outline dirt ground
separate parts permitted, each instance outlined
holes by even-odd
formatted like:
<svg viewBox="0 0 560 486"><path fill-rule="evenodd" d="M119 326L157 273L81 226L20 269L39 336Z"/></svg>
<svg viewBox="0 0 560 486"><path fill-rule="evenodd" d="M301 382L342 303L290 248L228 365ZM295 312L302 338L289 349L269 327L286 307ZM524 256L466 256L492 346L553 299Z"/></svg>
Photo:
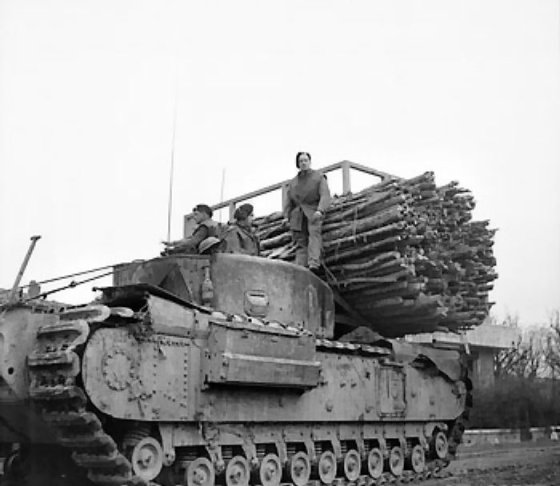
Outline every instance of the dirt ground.
<svg viewBox="0 0 560 486"><path fill-rule="evenodd" d="M520 444L480 448L460 448L457 459L449 466L448 470L451 474L448 478L440 479L434 479L422 482L423 486L560 486L560 444L556 442L544 442L540 443Z"/></svg>

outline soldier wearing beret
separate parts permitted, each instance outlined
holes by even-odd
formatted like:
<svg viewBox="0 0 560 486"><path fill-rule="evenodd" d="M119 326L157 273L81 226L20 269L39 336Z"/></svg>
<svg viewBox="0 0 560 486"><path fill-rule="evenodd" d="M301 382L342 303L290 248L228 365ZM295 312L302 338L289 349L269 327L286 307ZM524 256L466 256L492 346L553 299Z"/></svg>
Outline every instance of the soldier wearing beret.
<svg viewBox="0 0 560 486"><path fill-rule="evenodd" d="M220 231L219 224L212 219L213 213L212 209L207 204L199 204L193 208L193 219L198 224L191 236L187 238L173 242L164 242L166 248L162 254L172 254L176 253L193 254L198 254L200 251L199 246L202 241L209 237L220 237Z"/></svg>
<svg viewBox="0 0 560 486"><path fill-rule="evenodd" d="M311 155L306 152L299 152L296 156L296 165L299 170L298 174L289 182L283 210L285 216L288 220L293 240L296 244L296 264L307 266L310 270L315 271L319 270L322 244L321 230L325 212L330 204L331 198L326 177L321 173L311 169Z"/></svg>
<svg viewBox="0 0 560 486"><path fill-rule="evenodd" d="M253 206L250 204L244 204L235 210L234 217L235 221L226 231L223 237L221 252L230 253L238 253L256 256L259 256L259 241L252 227L253 217Z"/></svg>

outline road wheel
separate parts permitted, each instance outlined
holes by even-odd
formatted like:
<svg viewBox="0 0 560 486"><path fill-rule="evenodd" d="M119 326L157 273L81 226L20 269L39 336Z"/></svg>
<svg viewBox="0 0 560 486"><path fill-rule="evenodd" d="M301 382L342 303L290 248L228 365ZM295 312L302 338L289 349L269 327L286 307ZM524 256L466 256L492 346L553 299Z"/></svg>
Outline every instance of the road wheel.
<svg viewBox="0 0 560 486"><path fill-rule="evenodd" d="M306 486L310 478L311 474L310 460L307 454L303 452L298 452L289 459L288 464L288 474L292 483L296 486Z"/></svg>
<svg viewBox="0 0 560 486"><path fill-rule="evenodd" d="M349 449L344 455L343 463L344 475L348 481L353 482L359 478L361 470L361 459L358 451L354 449Z"/></svg>
<svg viewBox="0 0 560 486"><path fill-rule="evenodd" d="M145 481L151 481L157 477L161 471L163 466L163 451L159 442L154 437L143 437L134 447L131 458L132 467L135 474Z"/></svg>
<svg viewBox="0 0 560 486"><path fill-rule="evenodd" d="M432 452L435 457L441 459L446 459L448 454L449 446L447 437L445 433L440 430L434 436L432 440Z"/></svg>
<svg viewBox="0 0 560 486"><path fill-rule="evenodd" d="M237 455L233 457L228 463L227 465L225 474L226 486L248 486L249 482L250 470L248 461L242 456Z"/></svg>
<svg viewBox="0 0 560 486"><path fill-rule="evenodd" d="M404 468L404 455L403 450L398 446L394 446L390 451L389 458L388 462L389 470L394 476L398 477L402 475Z"/></svg>
<svg viewBox="0 0 560 486"><path fill-rule="evenodd" d="M322 453L319 457L318 462L318 474L319 478L323 484L331 484L334 480L336 476L336 472L337 468L336 458L333 452L327 450Z"/></svg>
<svg viewBox="0 0 560 486"><path fill-rule="evenodd" d="M421 445L417 444L412 449L410 457L410 465L412 470L416 473L420 473L424 471L425 467L425 453L424 449Z"/></svg>
<svg viewBox="0 0 560 486"><path fill-rule="evenodd" d="M260 484L263 486L277 486L281 483L282 471L281 463L279 457L275 454L269 453L261 460L259 468L259 474Z"/></svg>
<svg viewBox="0 0 560 486"><path fill-rule="evenodd" d="M201 457L194 460L195 461L190 462L185 473L185 486L214 486L215 476L214 467L209 459Z"/></svg>
<svg viewBox="0 0 560 486"><path fill-rule="evenodd" d="M384 460L382 451L376 447L371 449L368 455L367 462L367 468L369 476L374 479L377 479L381 477L383 472L384 466Z"/></svg>

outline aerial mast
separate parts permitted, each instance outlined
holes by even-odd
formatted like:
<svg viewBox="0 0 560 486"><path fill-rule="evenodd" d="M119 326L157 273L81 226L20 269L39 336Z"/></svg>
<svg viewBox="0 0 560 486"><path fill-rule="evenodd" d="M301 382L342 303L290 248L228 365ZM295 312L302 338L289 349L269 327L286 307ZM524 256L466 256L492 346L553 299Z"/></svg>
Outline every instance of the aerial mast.
<svg viewBox="0 0 560 486"><path fill-rule="evenodd" d="M173 188L174 166L174 160L175 140L176 132L177 110L177 93L175 90L172 133L171 152L169 184L168 209L167 222L167 242L172 241L170 236L171 232L172 207L173 199Z"/></svg>

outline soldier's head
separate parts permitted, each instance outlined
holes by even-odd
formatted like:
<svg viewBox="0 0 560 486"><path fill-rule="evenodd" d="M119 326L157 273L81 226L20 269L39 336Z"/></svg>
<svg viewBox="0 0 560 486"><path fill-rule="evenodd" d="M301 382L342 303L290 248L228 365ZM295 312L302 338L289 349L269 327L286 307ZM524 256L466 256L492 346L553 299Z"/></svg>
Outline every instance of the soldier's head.
<svg viewBox="0 0 560 486"><path fill-rule="evenodd" d="M213 211L208 205L204 204L198 204L192 210L193 214L193 218L196 223L200 223L208 219L211 219L213 215Z"/></svg>
<svg viewBox="0 0 560 486"><path fill-rule="evenodd" d="M311 164L311 155L307 152L298 152L296 156L296 165L298 169L303 171L309 169Z"/></svg>
<svg viewBox="0 0 560 486"><path fill-rule="evenodd" d="M254 209L252 205L248 203L246 203L237 208L234 214L234 218L236 222L241 223L252 224L253 217L253 213Z"/></svg>

